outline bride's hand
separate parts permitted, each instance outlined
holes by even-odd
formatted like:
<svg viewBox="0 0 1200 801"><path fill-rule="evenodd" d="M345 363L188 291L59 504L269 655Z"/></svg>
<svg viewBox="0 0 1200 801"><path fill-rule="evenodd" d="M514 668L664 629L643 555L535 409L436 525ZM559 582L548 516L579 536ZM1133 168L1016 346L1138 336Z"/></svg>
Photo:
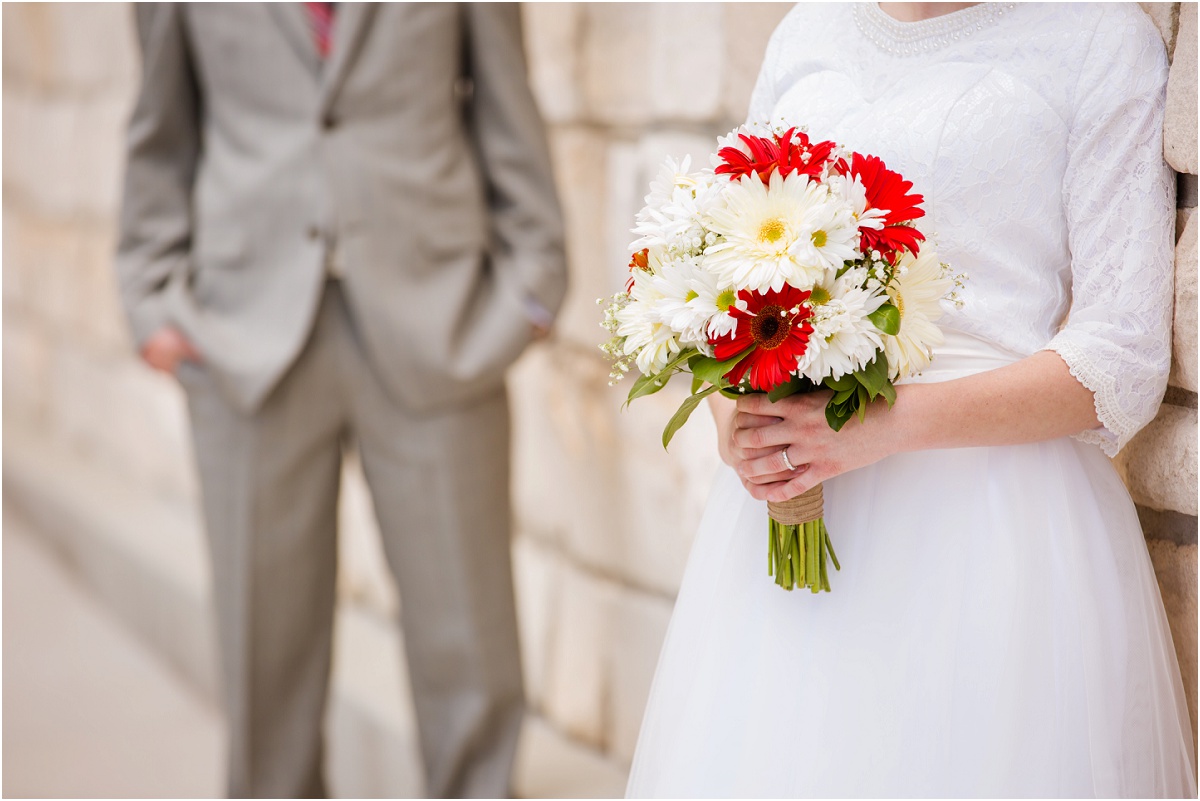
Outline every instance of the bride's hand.
<svg viewBox="0 0 1200 801"><path fill-rule="evenodd" d="M737 466L748 461L769 456L773 451L779 449L741 447L734 442L735 427L734 420L738 413L736 401L719 395L711 395L708 400L718 432L718 448L720 457L724 463L737 470ZM779 418L773 418L771 422L777 422Z"/></svg>
<svg viewBox="0 0 1200 801"><path fill-rule="evenodd" d="M779 502L795 497L824 480L877 461L892 452L888 420L890 410L883 400L872 403L863 422L854 417L837 433L830 428L825 417L825 407L830 397L828 390L788 397L773 404L763 393L738 398L731 426L731 451L737 458L728 464L737 472L748 492L756 499ZM783 456L785 449L795 471L788 468Z"/></svg>

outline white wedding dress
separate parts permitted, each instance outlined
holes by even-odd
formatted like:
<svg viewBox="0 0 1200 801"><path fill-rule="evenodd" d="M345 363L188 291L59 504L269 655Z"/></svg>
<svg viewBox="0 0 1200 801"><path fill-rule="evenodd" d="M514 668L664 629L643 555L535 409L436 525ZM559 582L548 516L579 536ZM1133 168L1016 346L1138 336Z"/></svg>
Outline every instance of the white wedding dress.
<svg viewBox="0 0 1200 801"><path fill-rule="evenodd" d="M1134 506L1108 458L1157 412L1170 362L1174 188L1160 151L1167 62L1159 35L1138 6L1040 5L978 6L920 23L898 23L873 5L798 5L773 34L752 103L750 119L779 118L883 159L925 195L923 230L935 232L942 258L969 275L963 308L942 318L948 339L919 381L944 381L1007 364L1045 348L1056 351L1094 395L1101 428L1070 438L1027 445L918 452L896 456L825 482L826 521L841 564L829 593L783 592L767 574L767 510L722 466L695 541L646 710L628 790L634 797L1196 796L1192 735L1172 640Z"/></svg>

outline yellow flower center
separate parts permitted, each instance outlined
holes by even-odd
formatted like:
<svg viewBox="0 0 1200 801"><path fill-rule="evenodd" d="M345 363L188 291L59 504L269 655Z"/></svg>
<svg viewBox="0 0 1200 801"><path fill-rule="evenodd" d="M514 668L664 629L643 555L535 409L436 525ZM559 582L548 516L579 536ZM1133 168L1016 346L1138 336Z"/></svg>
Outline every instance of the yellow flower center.
<svg viewBox="0 0 1200 801"><path fill-rule="evenodd" d="M827 244L827 235L825 231L821 230L813 231L811 238L815 247L822 248Z"/></svg>
<svg viewBox="0 0 1200 801"><path fill-rule="evenodd" d="M822 305L828 302L831 298L829 292L824 288L818 285L819 286L814 286L809 297L810 304L814 306Z"/></svg>
<svg viewBox="0 0 1200 801"><path fill-rule="evenodd" d="M731 288L723 291L716 297L716 306L722 311L727 312L730 308L734 306L737 300L737 295L735 290Z"/></svg>
<svg viewBox="0 0 1200 801"><path fill-rule="evenodd" d="M766 242L775 243L784 236L786 229L783 221L778 218L770 218L761 224L758 234L758 238L760 242Z"/></svg>
<svg viewBox="0 0 1200 801"><path fill-rule="evenodd" d="M699 297L698 293L693 290L689 290L685 297L685 303L689 302Z"/></svg>
<svg viewBox="0 0 1200 801"><path fill-rule="evenodd" d="M899 292L895 292L892 296L893 303L898 311L902 322L905 315L905 307L902 296Z"/></svg>

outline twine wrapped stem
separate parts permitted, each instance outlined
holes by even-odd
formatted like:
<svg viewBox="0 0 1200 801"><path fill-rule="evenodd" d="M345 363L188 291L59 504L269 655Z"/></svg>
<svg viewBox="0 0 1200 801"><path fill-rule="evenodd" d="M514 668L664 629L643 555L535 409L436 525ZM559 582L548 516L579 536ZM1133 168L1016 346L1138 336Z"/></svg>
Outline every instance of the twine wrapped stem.
<svg viewBox="0 0 1200 801"><path fill-rule="evenodd" d="M823 487L818 484L800 495L785 502L769 502L769 573L775 577L776 583L784 589L809 588L813 593L830 590L825 558L832 560L836 569L840 569L823 520Z"/></svg>
<svg viewBox="0 0 1200 801"><path fill-rule="evenodd" d="M818 484L802 494L786 501L780 502L768 502L768 510L772 519L779 523L786 525L801 525L819 520L823 517L823 484Z"/></svg>

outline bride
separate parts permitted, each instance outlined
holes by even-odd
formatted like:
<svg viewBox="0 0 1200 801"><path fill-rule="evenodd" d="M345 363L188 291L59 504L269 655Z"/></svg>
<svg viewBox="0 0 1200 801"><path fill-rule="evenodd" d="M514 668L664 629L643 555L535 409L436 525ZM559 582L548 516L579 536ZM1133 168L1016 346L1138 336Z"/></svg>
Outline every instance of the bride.
<svg viewBox="0 0 1200 801"><path fill-rule="evenodd" d="M894 409L879 403L835 435L824 422L824 393L769 403L763 395L714 403L723 466L696 539L647 707L628 789L629 796L1196 796L1192 735L1172 640L1134 506L1108 458L1157 413L1170 363L1174 189L1160 149L1167 64L1159 34L1137 6L913 4L798 6L780 24L769 45L751 105L751 120L783 119L882 159L922 193L941 257L969 275L962 308L941 318L946 337L925 374L899 387ZM823 480L828 524L842 565L829 594L786 593L768 577L763 545L767 500L784 500Z"/></svg>

